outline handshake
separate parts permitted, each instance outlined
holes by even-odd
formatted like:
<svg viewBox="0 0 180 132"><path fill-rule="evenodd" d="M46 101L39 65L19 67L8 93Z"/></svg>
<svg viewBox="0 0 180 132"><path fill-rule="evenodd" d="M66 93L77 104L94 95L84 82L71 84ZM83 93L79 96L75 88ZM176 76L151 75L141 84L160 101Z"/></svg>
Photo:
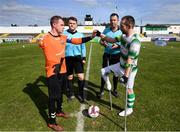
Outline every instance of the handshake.
<svg viewBox="0 0 180 132"><path fill-rule="evenodd" d="M103 34L98 30L93 30L92 37L93 37L97 36L102 38L106 36Z"/></svg>

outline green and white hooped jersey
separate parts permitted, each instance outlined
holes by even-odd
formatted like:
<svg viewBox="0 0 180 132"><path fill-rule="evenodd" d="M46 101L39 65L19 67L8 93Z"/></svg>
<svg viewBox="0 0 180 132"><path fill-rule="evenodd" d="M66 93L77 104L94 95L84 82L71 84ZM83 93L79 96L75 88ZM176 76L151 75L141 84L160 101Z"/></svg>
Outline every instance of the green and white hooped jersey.
<svg viewBox="0 0 180 132"><path fill-rule="evenodd" d="M133 61L132 67L133 67L132 71L137 70L137 63L140 50L141 44L140 39L139 41L139 36L138 34L134 34L131 36L127 37L127 36L123 34L124 35L122 35L118 37L116 37L116 40L119 42L121 42L120 53L121 55L120 60L120 64L122 68L126 68L125 67L128 57L130 57Z"/></svg>

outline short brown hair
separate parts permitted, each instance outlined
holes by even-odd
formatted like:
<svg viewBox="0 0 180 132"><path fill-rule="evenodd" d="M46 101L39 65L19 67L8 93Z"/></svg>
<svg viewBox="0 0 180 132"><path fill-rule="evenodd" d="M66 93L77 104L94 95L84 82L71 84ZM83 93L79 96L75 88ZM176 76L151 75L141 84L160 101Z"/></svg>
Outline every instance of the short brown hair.
<svg viewBox="0 0 180 132"><path fill-rule="evenodd" d="M122 20L126 20L125 24L129 26L130 26L134 27L135 25L135 21L134 17L133 17L129 15L127 16L122 17L121 21Z"/></svg>
<svg viewBox="0 0 180 132"><path fill-rule="evenodd" d="M52 17L51 16L50 22L50 24L52 27L55 22L56 24L59 19L62 19L62 17L57 15Z"/></svg>
<svg viewBox="0 0 180 132"><path fill-rule="evenodd" d="M114 16L116 16L119 20L119 15L116 13L112 13L110 16L110 18Z"/></svg>
<svg viewBox="0 0 180 132"><path fill-rule="evenodd" d="M70 20L76 21L77 24L77 18L72 16L68 18L68 22Z"/></svg>

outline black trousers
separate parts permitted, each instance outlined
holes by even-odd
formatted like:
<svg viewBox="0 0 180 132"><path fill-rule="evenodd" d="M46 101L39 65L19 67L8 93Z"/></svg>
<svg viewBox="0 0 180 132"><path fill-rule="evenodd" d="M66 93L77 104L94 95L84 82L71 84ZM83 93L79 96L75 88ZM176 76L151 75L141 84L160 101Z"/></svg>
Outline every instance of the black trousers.
<svg viewBox="0 0 180 132"><path fill-rule="evenodd" d="M63 91L64 87L66 90L67 84L67 76L65 73L63 74L52 75L51 77L47 78L48 88L49 99L48 106L49 111L50 123L54 123L56 122L55 119L55 113L57 112L61 112L62 110L63 95ZM57 105L57 109L56 107Z"/></svg>

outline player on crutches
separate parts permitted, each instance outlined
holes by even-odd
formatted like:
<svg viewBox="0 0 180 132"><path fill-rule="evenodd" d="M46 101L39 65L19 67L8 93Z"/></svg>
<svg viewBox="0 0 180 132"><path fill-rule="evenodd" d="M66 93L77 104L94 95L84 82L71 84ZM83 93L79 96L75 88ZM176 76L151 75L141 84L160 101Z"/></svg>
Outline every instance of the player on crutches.
<svg viewBox="0 0 180 132"><path fill-rule="evenodd" d="M125 116L129 115L133 112L133 108L135 99L135 95L133 90L134 82L137 71L137 63L141 44L139 40L139 35L135 34L133 29L135 24L135 21L133 17L131 16L124 16L121 20L121 24L120 24L123 35L121 36L116 37L115 39L107 37L99 32L98 30L97 32L97 36L100 36L102 40L103 39L108 42L114 43L117 42L121 42L120 51L121 55L120 60L120 62L101 69L102 76L105 81L106 81L107 87L108 88L112 86L108 80L108 74L112 72L116 75L114 76L121 76L120 81L122 83L125 85L127 84L127 107L126 105L125 110L119 113L120 116ZM113 46L116 47L116 46L117 45Z"/></svg>

